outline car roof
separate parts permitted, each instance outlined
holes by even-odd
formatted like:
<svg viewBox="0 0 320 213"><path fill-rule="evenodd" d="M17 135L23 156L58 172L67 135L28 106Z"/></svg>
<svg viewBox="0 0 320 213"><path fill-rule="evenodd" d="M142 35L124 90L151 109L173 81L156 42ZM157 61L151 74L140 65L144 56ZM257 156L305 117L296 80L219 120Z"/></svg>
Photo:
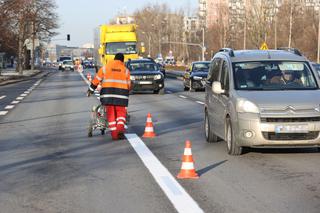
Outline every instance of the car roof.
<svg viewBox="0 0 320 213"><path fill-rule="evenodd" d="M196 62L192 62L192 64L199 64L206 63L210 63L210 61L194 61Z"/></svg>
<svg viewBox="0 0 320 213"><path fill-rule="evenodd" d="M153 59L149 59L143 58L145 59L130 59L132 60L128 61L129 63L136 62L136 63L139 62L137 63L142 62L150 62L155 63Z"/></svg>
<svg viewBox="0 0 320 213"><path fill-rule="evenodd" d="M222 52L218 52L214 57L218 57L222 55L226 56L230 58L232 62L236 62L257 61L307 61L307 59L303 56L293 53L289 51L281 50L237 50L233 51L234 56L230 56L230 53L226 51Z"/></svg>

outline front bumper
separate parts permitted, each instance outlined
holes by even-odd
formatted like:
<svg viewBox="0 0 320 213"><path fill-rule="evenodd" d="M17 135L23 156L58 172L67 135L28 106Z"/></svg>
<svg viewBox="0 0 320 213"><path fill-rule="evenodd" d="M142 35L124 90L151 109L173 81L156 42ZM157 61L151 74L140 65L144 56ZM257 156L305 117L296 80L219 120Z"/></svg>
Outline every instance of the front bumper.
<svg viewBox="0 0 320 213"><path fill-rule="evenodd" d="M162 79L158 80L132 80L131 83L133 92L134 91L157 91L164 88L164 80Z"/></svg>
<svg viewBox="0 0 320 213"><path fill-rule="evenodd" d="M239 146L254 147L311 147L320 146L320 121L312 122L267 122L261 121L260 117L256 115L247 113L239 113L236 121L234 121L234 130L236 140ZM294 132L296 133L290 132L291 133L285 132L279 133L278 128L285 126L303 126L308 128L308 131Z"/></svg>

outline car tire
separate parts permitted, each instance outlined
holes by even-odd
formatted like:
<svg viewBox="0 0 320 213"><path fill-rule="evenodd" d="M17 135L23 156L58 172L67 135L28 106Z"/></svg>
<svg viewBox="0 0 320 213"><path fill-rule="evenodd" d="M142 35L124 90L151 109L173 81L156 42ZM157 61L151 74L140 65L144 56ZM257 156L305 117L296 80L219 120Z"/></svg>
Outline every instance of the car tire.
<svg viewBox="0 0 320 213"><path fill-rule="evenodd" d="M188 91L189 89L189 87L184 86L184 91Z"/></svg>
<svg viewBox="0 0 320 213"><path fill-rule="evenodd" d="M161 90L155 90L154 89L153 94L159 94L159 91Z"/></svg>
<svg viewBox="0 0 320 213"><path fill-rule="evenodd" d="M205 119L204 123L205 133L206 141L209 143L214 143L218 142L219 138L215 135L211 127L207 111L205 113Z"/></svg>
<svg viewBox="0 0 320 213"><path fill-rule="evenodd" d="M237 145L236 141L235 140L234 132L232 126L231 119L229 118L227 118L226 123L226 136L227 150L229 155L235 155L233 156L240 155L243 153L243 147Z"/></svg>

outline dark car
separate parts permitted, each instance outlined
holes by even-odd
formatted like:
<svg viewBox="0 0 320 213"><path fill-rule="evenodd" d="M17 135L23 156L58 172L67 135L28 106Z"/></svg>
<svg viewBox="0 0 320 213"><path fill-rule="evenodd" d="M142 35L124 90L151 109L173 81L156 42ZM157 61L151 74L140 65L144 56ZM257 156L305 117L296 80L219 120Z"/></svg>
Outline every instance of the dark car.
<svg viewBox="0 0 320 213"><path fill-rule="evenodd" d="M210 63L209 61L200 61L198 62L193 62L190 67L190 68L187 69L183 78L184 89L185 91L189 90L192 91L199 90L203 90L205 89L206 79L208 74Z"/></svg>
<svg viewBox="0 0 320 213"><path fill-rule="evenodd" d="M132 87L133 91L153 91L153 93L158 94L164 94L164 76L160 70L159 66L152 60L150 59L138 59L134 60L131 60L126 63L127 68L130 70Z"/></svg>

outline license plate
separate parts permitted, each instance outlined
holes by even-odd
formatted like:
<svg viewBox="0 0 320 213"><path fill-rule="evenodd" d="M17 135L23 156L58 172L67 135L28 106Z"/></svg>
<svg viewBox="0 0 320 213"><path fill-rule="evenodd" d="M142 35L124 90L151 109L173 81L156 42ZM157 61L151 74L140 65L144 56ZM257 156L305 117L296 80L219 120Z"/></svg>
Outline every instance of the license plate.
<svg viewBox="0 0 320 213"><path fill-rule="evenodd" d="M277 125L279 126L275 126L275 133L308 133L309 131L308 125Z"/></svg>
<svg viewBox="0 0 320 213"><path fill-rule="evenodd" d="M150 81L139 81L139 84L144 85L149 85L153 83Z"/></svg>

